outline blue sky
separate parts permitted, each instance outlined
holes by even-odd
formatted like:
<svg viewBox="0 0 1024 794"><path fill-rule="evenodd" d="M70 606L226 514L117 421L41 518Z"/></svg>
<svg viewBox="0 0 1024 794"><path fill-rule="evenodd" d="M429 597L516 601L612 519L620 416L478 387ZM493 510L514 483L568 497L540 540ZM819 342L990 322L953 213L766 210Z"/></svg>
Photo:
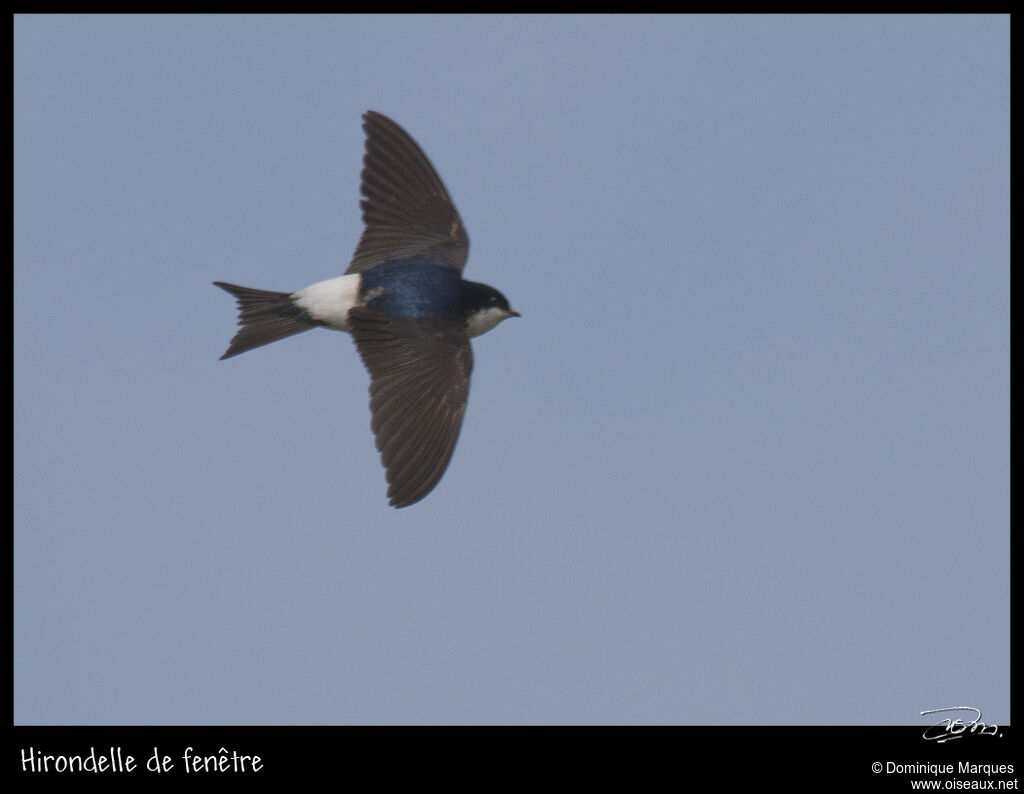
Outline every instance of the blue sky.
<svg viewBox="0 0 1024 794"><path fill-rule="evenodd" d="M15 16L14 29L14 722L24 724L674 723L689 724L924 724L920 710L966 704L982 708L986 722L1009 723L1009 18L1005 16L445 17ZM212 280L290 291L344 272L360 234L361 113L372 108L393 117L423 145L454 198L472 239L466 277L497 286L523 316L473 341L476 363L463 432L447 475L423 503L394 511L369 427L368 377L349 337L319 330L218 362L235 328L235 306Z"/></svg>

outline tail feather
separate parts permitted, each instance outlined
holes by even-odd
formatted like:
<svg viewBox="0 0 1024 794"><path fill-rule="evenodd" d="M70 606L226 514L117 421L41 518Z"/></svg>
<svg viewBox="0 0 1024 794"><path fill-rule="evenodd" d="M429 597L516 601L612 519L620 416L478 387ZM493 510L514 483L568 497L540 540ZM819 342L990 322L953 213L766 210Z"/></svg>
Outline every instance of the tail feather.
<svg viewBox="0 0 1024 794"><path fill-rule="evenodd" d="M221 356L222 360L288 336L308 330L320 324L292 302L291 293L265 291L222 282L213 283L234 296L238 304L240 328L233 338L226 352Z"/></svg>

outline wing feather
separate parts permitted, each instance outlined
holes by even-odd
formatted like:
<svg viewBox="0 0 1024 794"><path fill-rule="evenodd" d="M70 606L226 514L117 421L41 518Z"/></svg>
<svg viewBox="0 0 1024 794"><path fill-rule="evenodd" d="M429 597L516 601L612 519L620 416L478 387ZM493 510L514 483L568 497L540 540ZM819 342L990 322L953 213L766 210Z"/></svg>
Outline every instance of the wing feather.
<svg viewBox="0 0 1024 794"><path fill-rule="evenodd" d="M393 317L365 306L350 310L349 319L353 337L363 361L371 376L370 394L371 424L387 475L390 505L404 508L422 499L434 488L446 470L456 444L466 408L472 364L472 354L465 328L429 318Z"/></svg>

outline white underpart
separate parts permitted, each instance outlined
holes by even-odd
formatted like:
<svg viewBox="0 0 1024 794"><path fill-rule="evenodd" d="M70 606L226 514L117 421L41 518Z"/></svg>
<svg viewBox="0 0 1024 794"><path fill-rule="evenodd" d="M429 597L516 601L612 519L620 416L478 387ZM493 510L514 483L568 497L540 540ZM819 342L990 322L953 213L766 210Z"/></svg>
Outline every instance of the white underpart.
<svg viewBox="0 0 1024 794"><path fill-rule="evenodd" d="M468 334L471 337L480 335L492 329L503 320L511 316L510 312L498 307L489 307L478 311L469 317L466 325Z"/></svg>
<svg viewBox="0 0 1024 794"><path fill-rule="evenodd" d="M343 331L349 331L347 316L350 309L357 305L359 301L360 273L354 273L319 282L293 293L293 302L315 319L332 328Z"/></svg>

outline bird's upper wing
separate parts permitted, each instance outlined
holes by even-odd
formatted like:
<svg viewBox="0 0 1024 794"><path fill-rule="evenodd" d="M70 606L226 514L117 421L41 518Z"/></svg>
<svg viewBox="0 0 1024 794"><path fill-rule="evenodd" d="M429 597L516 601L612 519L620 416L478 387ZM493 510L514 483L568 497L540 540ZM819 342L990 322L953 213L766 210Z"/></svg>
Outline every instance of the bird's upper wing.
<svg viewBox="0 0 1024 794"><path fill-rule="evenodd" d="M394 121L374 111L368 111L363 117L366 142L361 189L364 198L361 204L365 228L347 273L360 273L390 260L423 257L442 260L462 272L468 255L469 239L460 217L442 181L426 156L413 139Z"/></svg>
<svg viewBox="0 0 1024 794"><path fill-rule="evenodd" d="M466 408L472 364L472 353L464 326L431 319L396 317L364 306L352 309L349 314L351 332L363 361L371 375L370 400L372 427L389 483L388 495L392 506L403 507L419 501L433 489L445 471L454 450Z"/></svg>

